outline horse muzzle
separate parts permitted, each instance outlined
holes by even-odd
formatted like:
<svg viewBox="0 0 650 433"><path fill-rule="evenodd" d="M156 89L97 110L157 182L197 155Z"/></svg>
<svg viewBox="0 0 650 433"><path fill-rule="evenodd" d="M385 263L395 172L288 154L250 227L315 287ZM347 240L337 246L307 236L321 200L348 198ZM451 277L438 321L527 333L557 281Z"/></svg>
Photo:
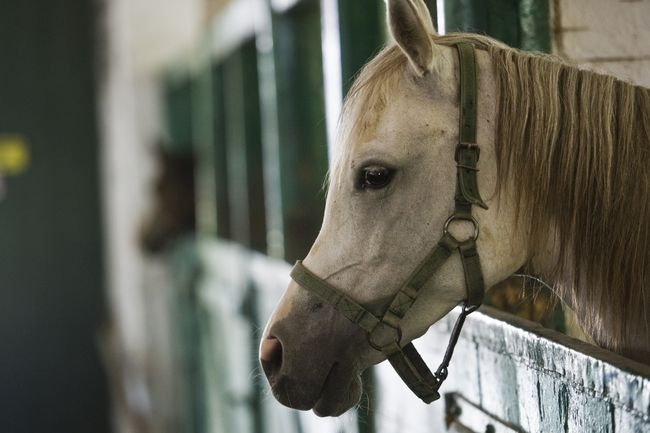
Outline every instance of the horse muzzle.
<svg viewBox="0 0 650 433"><path fill-rule="evenodd" d="M297 284L292 282L270 321L261 342L259 352L260 363L276 399L283 405L300 410L313 410L318 416L338 416L356 404L361 395L360 373L358 359L364 355L359 350L370 350L363 332L338 313L330 306L322 302Z"/></svg>

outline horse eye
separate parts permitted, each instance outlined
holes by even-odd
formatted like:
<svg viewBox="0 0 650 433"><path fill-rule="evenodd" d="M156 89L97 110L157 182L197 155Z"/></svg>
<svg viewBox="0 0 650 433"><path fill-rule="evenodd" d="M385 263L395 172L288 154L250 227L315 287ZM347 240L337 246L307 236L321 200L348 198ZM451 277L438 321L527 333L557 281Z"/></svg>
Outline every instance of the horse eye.
<svg viewBox="0 0 650 433"><path fill-rule="evenodd" d="M379 189L383 188L389 184L392 178L393 171L385 167L379 166L370 166L363 169L361 173L360 185L363 189L367 188L374 189Z"/></svg>

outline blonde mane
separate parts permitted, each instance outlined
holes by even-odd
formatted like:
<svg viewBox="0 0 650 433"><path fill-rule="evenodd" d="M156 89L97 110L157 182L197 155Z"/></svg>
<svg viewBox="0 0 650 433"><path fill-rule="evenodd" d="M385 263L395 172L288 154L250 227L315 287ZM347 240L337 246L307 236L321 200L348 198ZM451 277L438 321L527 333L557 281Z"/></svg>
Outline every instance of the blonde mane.
<svg viewBox="0 0 650 433"><path fill-rule="evenodd" d="M518 220L530 235L530 245L542 247L549 244L549 236L553 236L559 257L549 277L554 283L556 293L576 310L586 331L602 346L624 353L631 347L641 347L648 353L649 341L647 304L650 300L646 289L650 283L650 172L647 165L650 152L650 90L611 77L580 69L548 55L522 52L505 46L487 37L467 34L434 35L435 43L448 45L460 40L469 40L490 54L497 82L497 104L495 141L499 184L514 186ZM340 143L362 143L374 129L378 117L388 103L407 61L399 48L392 46L385 49L362 70L347 96L342 118Z"/></svg>

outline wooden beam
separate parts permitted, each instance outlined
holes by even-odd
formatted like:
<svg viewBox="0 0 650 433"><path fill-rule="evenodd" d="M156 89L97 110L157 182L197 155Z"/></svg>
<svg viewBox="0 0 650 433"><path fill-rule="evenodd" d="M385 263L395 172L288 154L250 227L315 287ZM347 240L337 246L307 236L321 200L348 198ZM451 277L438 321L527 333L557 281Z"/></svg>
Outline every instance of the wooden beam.
<svg viewBox="0 0 650 433"><path fill-rule="evenodd" d="M285 13L273 15L273 38L276 87L276 103L279 146L278 145L282 210L284 255L286 260L293 261L306 255L320 228L324 207L324 194L322 186L328 167L322 68L320 10L318 2L305 1Z"/></svg>

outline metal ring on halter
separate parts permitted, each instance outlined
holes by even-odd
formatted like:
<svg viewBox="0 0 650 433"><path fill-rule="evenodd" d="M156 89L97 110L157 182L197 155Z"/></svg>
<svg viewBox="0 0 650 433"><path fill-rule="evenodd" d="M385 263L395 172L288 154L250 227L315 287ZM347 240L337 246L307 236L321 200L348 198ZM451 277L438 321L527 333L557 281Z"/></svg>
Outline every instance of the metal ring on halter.
<svg viewBox="0 0 650 433"><path fill-rule="evenodd" d="M444 224L443 229L443 233L445 236L449 236L460 244L460 243L464 243L457 239L454 235L449 232L449 227L452 222L456 220L460 220L470 222L473 226L473 236L471 237L475 242L479 236L479 225L476 219L472 216L465 216L451 215Z"/></svg>
<svg viewBox="0 0 650 433"><path fill-rule="evenodd" d="M380 322L371 332L367 334L367 339L370 346L376 350L380 351L389 344L385 344L381 345L373 341L373 334L382 327L385 329L389 329L395 332L395 336L393 340L398 346L402 338L402 331L399 326L395 327L390 325L385 322Z"/></svg>

